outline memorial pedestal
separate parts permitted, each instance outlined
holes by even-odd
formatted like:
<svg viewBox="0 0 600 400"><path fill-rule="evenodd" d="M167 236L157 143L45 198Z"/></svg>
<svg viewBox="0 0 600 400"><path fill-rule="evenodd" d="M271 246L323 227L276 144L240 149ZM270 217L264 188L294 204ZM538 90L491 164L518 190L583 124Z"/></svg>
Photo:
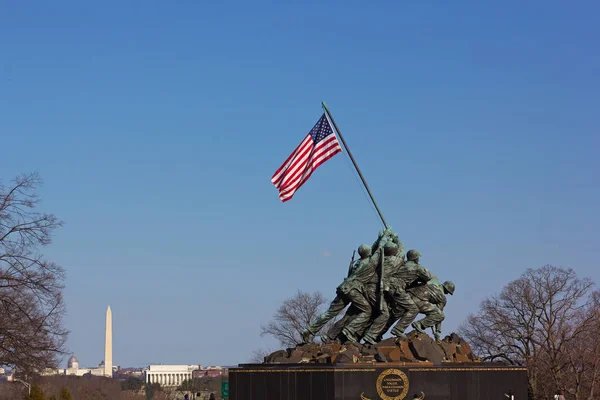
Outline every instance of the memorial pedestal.
<svg viewBox="0 0 600 400"><path fill-rule="evenodd" d="M243 364L236 368L229 369L230 400L398 400L419 398L430 400L485 400L506 399L506 394L512 391L515 400L527 400L527 370L523 368L510 367L489 363L474 363L444 363L440 365L429 363L321 364Z"/></svg>

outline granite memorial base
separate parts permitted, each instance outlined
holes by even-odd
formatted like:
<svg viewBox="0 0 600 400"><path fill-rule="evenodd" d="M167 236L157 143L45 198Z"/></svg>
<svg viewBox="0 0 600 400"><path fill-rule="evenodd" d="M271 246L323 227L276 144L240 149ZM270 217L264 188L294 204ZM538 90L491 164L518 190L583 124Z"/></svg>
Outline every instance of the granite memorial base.
<svg viewBox="0 0 600 400"><path fill-rule="evenodd" d="M508 394L512 392L515 400L527 400L527 372L525 368L510 367L489 363L444 363L438 366L431 363L385 363L363 364L242 364L235 368L229 369L229 400L398 400L409 399L446 400L495 400L508 399Z"/></svg>

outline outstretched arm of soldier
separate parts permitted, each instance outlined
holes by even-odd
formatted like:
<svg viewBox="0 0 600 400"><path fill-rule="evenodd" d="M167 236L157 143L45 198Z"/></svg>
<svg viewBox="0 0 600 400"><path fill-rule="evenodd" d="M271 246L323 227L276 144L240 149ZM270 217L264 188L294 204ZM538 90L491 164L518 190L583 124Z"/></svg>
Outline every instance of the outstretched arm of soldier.
<svg viewBox="0 0 600 400"><path fill-rule="evenodd" d="M379 232L378 237L378 238L374 243L372 247L373 254L375 254L378 249L378 248L383 246L387 243L393 241L393 236L395 235L391 227L389 227L385 230Z"/></svg>
<svg viewBox="0 0 600 400"><path fill-rule="evenodd" d="M379 261L381 257L381 252L379 251L374 251L369 260L370 265L371 264L375 263L375 264L379 263Z"/></svg>
<svg viewBox="0 0 600 400"><path fill-rule="evenodd" d="M377 250L379 246L385 235L385 231L379 231L378 236L378 237L372 246L372 250L373 254L376 253Z"/></svg>

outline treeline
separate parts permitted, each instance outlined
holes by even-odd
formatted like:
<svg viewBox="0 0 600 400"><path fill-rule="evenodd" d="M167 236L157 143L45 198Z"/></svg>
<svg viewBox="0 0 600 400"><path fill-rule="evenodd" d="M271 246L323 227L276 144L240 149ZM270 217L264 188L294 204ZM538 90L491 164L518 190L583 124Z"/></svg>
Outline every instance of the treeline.
<svg viewBox="0 0 600 400"><path fill-rule="evenodd" d="M214 400L220 399L221 379L206 377L184 381L180 387L163 388L159 383L147 384L137 377L131 377L120 381L116 379L88 375L84 376L51 376L43 377L39 376L32 379L31 395L25 386L17 382L0 384L0 400L112 400L160 400L183 399L185 394L197 400Z"/></svg>
<svg viewBox="0 0 600 400"><path fill-rule="evenodd" d="M31 394L28 394L28 389L23 385L17 382L13 383L0 384L0 400L94 400L98 399L125 400L141 400L147 398L143 395L138 395L132 392L121 390L120 381L103 377L87 376L80 377L74 376L51 376L49 377L36 377L31 380Z"/></svg>

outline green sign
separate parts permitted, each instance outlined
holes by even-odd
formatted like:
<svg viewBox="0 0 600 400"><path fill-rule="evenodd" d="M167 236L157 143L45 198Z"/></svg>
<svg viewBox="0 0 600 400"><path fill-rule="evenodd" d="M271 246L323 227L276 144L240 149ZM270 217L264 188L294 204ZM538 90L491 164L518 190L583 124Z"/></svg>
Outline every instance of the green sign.
<svg viewBox="0 0 600 400"><path fill-rule="evenodd" d="M228 399L229 397L229 383L226 381L222 381L221 384L221 397L224 399Z"/></svg>

